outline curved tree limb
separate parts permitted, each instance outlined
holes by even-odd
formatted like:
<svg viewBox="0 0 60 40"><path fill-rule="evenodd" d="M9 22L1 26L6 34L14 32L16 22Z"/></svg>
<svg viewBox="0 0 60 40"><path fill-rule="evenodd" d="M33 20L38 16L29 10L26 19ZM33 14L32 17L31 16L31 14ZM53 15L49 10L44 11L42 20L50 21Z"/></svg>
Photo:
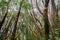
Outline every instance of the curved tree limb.
<svg viewBox="0 0 60 40"><path fill-rule="evenodd" d="M43 16L43 14L38 5L37 0L36 0L36 4L37 8L42 16Z"/></svg>
<svg viewBox="0 0 60 40"><path fill-rule="evenodd" d="M32 0L31 1L32 7L32 11L31 15L34 21L36 28L36 30L38 33L42 33L41 30L40 26L37 24L37 22L34 10ZM40 25L41 25L41 24L40 23Z"/></svg>

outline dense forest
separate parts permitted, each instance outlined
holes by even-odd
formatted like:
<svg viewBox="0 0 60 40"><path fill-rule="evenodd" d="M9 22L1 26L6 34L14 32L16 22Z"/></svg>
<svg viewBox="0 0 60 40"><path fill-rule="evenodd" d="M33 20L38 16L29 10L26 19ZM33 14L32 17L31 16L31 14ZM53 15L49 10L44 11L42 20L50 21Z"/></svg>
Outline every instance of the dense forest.
<svg viewBox="0 0 60 40"><path fill-rule="evenodd" d="M0 40L60 40L60 0L0 0Z"/></svg>

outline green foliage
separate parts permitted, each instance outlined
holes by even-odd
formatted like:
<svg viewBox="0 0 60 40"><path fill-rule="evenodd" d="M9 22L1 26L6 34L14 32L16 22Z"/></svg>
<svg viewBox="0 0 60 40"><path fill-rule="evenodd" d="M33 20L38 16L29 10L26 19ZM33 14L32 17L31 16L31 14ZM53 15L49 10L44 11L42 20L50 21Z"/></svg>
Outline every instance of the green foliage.
<svg viewBox="0 0 60 40"><path fill-rule="evenodd" d="M25 10L30 9L31 9L31 7L30 3L28 3L24 2L22 6Z"/></svg>
<svg viewBox="0 0 60 40"><path fill-rule="evenodd" d="M23 10L21 10L22 11L21 14L20 13L19 20L18 20L17 29L16 29L16 40L38 40L36 36L34 36L33 32L35 32L37 34L38 32L36 32L36 30L37 28L35 28L35 24L33 18L30 16L30 14L29 14L28 10L31 10L31 7L32 7L31 4L28 2L29 0L24 0L23 4L22 5ZM12 32L13 26L14 25L14 21L15 21L16 15L17 14L17 11L14 10L14 16L9 27L9 26L8 35L7 35L8 37L7 37L7 40L10 40L11 37L11 32ZM0 2L0 9L2 7L3 10L5 10L6 7L8 2L6 2L6 0L1 0L1 2ZM7 18L7 20L5 20L3 27L1 31L3 31L4 28L5 28L5 25L10 17L11 17L11 14L12 13L11 10L10 10L10 12L9 11L6 18ZM17 6L17 10L21 0L15 0L10 2L11 4L9 5L11 7L11 5L13 1L13 4L14 4L13 6L16 5ZM60 31L59 30L55 32L56 33L56 36L55 36L56 40L58 40L60 38L58 37L59 36L59 33ZM50 33L49 33L49 40L51 40L52 39L52 32L50 31ZM40 40L44 40L44 35L41 36L41 35L38 35L38 37L40 38ZM1 35L3 32L0 32L0 40L1 40L1 37L2 37ZM32 30L30 28L28 24L30 24L31 25ZM37 19L41 20L38 17ZM0 15L0 18L2 15ZM23 11L24 10L24 12ZM40 25L39 26L40 27ZM32 31L34 31L32 32ZM9 0L10 1L10 0ZM10 9L11 9L11 8ZM16 13L15 12L16 12ZM38 14L38 13L37 13ZM38 16L38 15L37 15ZM46 24L46 23L45 24ZM40 33L40 32L39 32Z"/></svg>

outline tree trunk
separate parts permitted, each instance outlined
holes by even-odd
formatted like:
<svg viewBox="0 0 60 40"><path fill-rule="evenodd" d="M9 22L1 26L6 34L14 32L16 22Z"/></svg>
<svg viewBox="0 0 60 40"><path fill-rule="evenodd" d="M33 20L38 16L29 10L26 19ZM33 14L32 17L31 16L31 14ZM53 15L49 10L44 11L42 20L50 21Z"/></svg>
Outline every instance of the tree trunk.
<svg viewBox="0 0 60 40"><path fill-rule="evenodd" d="M16 40L15 35L17 26L18 20L20 13L22 4L24 0L22 0L20 4L20 6L16 17L13 30L11 37L11 40Z"/></svg>
<svg viewBox="0 0 60 40"><path fill-rule="evenodd" d="M53 40L55 40L55 26L57 29L57 24L58 18L57 20L58 14L54 1L55 0L50 0L49 5L48 13L49 21L52 32L52 36L53 34L52 39Z"/></svg>
<svg viewBox="0 0 60 40"><path fill-rule="evenodd" d="M10 24L14 14L13 12L11 16L6 24L5 29L3 31L3 40L6 40L7 39L7 35L9 27Z"/></svg>
<svg viewBox="0 0 60 40"><path fill-rule="evenodd" d="M44 0L44 5L43 16L44 22L45 34L45 40L48 40L49 38L49 26L48 15L47 16L48 12L48 6L49 0Z"/></svg>
<svg viewBox="0 0 60 40"><path fill-rule="evenodd" d="M1 19L0 17L0 31L1 29L1 28L4 22L8 12L9 5L10 1L9 1L7 5L6 11L5 12L2 17Z"/></svg>

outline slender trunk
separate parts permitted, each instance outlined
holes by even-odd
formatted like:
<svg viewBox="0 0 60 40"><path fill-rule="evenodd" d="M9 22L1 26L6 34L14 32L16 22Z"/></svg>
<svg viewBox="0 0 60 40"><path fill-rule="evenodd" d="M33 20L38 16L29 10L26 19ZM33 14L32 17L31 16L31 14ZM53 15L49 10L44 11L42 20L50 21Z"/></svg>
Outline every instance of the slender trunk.
<svg viewBox="0 0 60 40"><path fill-rule="evenodd" d="M6 40L7 38L8 29L10 24L14 14L13 12L7 23L4 30L3 31L3 40Z"/></svg>
<svg viewBox="0 0 60 40"><path fill-rule="evenodd" d="M32 7L32 11L31 15L35 23L36 28L39 32L38 33L40 32L41 34L40 30L41 30L38 25L37 22L38 21L35 15L34 9L33 5L32 0L31 1ZM40 22L41 26L43 25L41 24Z"/></svg>
<svg viewBox="0 0 60 40"><path fill-rule="evenodd" d="M36 6L39 11L39 12L41 15L40 16L42 19L40 20L43 20L43 12L41 11L38 5L38 1L37 3L38 0L36 0ZM44 28L42 23L40 22L39 22L41 26L41 31L43 35L44 33ZM38 21L38 20L37 19L37 21Z"/></svg>
<svg viewBox="0 0 60 40"><path fill-rule="evenodd" d="M55 26L57 28L58 14L57 11L54 1L55 0L50 0L49 5L49 12L48 10L49 14L48 15L51 28L52 32L52 40L55 40Z"/></svg>
<svg viewBox="0 0 60 40"><path fill-rule="evenodd" d="M32 0L31 0L32 8L32 13L31 14L35 24L37 34L39 35L42 34L40 26L37 24L37 22L35 14L33 5ZM39 36L38 35L38 37L39 37ZM40 40L40 39L39 38L39 40Z"/></svg>
<svg viewBox="0 0 60 40"><path fill-rule="evenodd" d="M6 11L5 12L1 18L0 19L0 31L1 29L1 28L4 22L8 12L9 4L10 0L7 5Z"/></svg>
<svg viewBox="0 0 60 40"><path fill-rule="evenodd" d="M44 7L43 14L44 12L43 16L44 22L45 34L45 40L48 40L49 38L49 26L48 15L47 16L48 12L48 6L49 0L44 0Z"/></svg>
<svg viewBox="0 0 60 40"><path fill-rule="evenodd" d="M24 0L22 0L20 4L20 5L16 18L14 25L14 28L11 36L11 40L16 40L15 35L17 26L18 20L20 13L22 4Z"/></svg>

